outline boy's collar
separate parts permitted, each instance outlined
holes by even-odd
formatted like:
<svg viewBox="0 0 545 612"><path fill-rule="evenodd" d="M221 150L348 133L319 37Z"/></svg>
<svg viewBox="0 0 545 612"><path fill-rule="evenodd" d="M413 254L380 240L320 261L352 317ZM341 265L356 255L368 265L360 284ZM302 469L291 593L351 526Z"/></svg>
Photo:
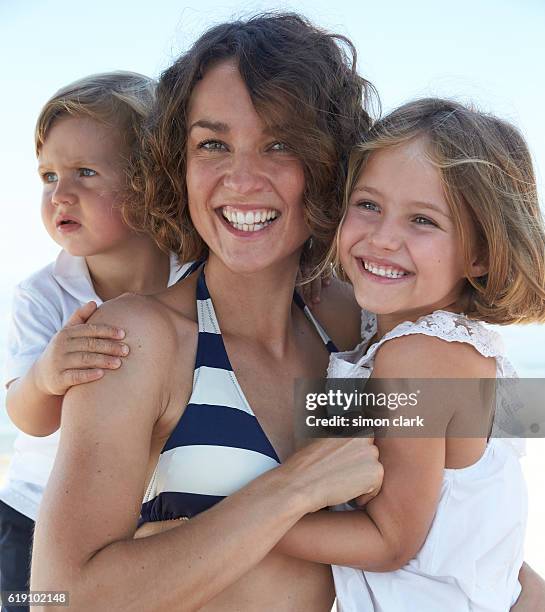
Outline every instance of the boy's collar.
<svg viewBox="0 0 545 612"><path fill-rule="evenodd" d="M64 290L80 302L84 303L94 300L100 307L102 300L97 296L92 283L87 265L84 257L73 256L62 249L54 263L53 275L55 279ZM181 266L175 253L170 252L170 270L168 286L175 284L184 273L186 266Z"/></svg>

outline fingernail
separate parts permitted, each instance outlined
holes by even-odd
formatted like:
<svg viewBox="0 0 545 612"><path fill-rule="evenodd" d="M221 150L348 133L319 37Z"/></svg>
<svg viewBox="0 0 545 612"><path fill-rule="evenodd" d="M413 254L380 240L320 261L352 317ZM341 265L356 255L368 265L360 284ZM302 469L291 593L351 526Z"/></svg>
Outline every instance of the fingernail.
<svg viewBox="0 0 545 612"><path fill-rule="evenodd" d="M114 367L120 367L121 363L122 363L121 360L122 359L116 358L112 360L112 365L113 363Z"/></svg>
<svg viewBox="0 0 545 612"><path fill-rule="evenodd" d="M125 331L122 329L117 329L116 332L116 337L120 338L124 338L125 336Z"/></svg>
<svg viewBox="0 0 545 612"><path fill-rule="evenodd" d="M121 351L123 355L127 355L129 352L129 347L126 345L122 345L121 350Z"/></svg>

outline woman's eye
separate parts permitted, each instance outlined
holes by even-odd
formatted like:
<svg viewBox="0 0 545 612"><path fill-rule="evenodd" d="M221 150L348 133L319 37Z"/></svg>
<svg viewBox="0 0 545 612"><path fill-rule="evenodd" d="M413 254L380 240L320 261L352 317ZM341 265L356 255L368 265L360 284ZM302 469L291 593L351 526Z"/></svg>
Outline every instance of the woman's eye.
<svg viewBox="0 0 545 612"><path fill-rule="evenodd" d="M276 142L272 144L271 144L269 148L270 150L277 151L285 152L290 150L287 144L282 142Z"/></svg>
<svg viewBox="0 0 545 612"><path fill-rule="evenodd" d="M210 151L220 151L226 149L225 144L220 141L212 140L207 140L199 143L198 148Z"/></svg>
<svg viewBox="0 0 545 612"><path fill-rule="evenodd" d="M96 171L93 170L89 168L80 168L79 171L80 176L87 177L91 177L96 175L97 174Z"/></svg>
<svg viewBox="0 0 545 612"><path fill-rule="evenodd" d="M360 208L364 210L374 211L378 211L379 209L378 205L372 202L368 201L359 201L355 203L356 207Z"/></svg>
<svg viewBox="0 0 545 612"><path fill-rule="evenodd" d="M421 216L417 216L416 218L415 216L414 222L418 225L426 225L437 226L437 224L431 220L425 217Z"/></svg>
<svg viewBox="0 0 545 612"><path fill-rule="evenodd" d="M44 183L51 183L56 181L57 179L57 174L53 172L46 172L42 174L42 179Z"/></svg>

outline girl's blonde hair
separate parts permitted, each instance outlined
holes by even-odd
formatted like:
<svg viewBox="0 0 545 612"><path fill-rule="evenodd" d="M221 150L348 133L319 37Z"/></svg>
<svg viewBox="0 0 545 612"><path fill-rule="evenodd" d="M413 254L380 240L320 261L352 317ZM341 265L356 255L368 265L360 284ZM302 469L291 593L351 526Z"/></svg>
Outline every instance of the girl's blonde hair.
<svg viewBox="0 0 545 612"><path fill-rule="evenodd" d="M128 172L138 154L140 137L143 123L150 113L155 97L155 81L144 75L127 71L113 71L90 75L71 83L57 91L44 105L37 120L35 131L35 150L38 155L53 125L60 118L67 117L89 118L117 130L123 140L125 147L121 153L129 186Z"/></svg>
<svg viewBox="0 0 545 612"><path fill-rule="evenodd" d="M467 282L468 306L466 313L470 317L494 324L545 322L545 225L538 201L536 183L530 153L522 136L514 126L500 119L449 100L430 98L407 103L374 124L362 144L355 147L350 158L344 205L345 214L350 196L366 163L373 151L404 144L419 136L425 138L428 159L439 171L464 256ZM488 274L472 279L469 272L472 256L476 251L487 264ZM462 216L464 206L475 228L476 243L471 244L469 229ZM336 260L338 249L333 244L329 260Z"/></svg>

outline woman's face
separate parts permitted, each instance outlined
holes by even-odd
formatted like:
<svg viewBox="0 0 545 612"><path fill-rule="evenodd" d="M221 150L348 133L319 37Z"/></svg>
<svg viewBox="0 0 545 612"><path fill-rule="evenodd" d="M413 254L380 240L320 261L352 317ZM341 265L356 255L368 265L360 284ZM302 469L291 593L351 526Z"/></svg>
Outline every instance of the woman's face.
<svg viewBox="0 0 545 612"><path fill-rule="evenodd" d="M210 68L194 88L189 104L187 158L187 185L190 215L197 231L213 253L219 257L228 268L236 272L249 273L287 262L291 259L298 261L302 246L310 234L303 215L304 172L302 163L276 135L274 131L267 128L257 113L236 65L230 61L223 61Z"/></svg>

